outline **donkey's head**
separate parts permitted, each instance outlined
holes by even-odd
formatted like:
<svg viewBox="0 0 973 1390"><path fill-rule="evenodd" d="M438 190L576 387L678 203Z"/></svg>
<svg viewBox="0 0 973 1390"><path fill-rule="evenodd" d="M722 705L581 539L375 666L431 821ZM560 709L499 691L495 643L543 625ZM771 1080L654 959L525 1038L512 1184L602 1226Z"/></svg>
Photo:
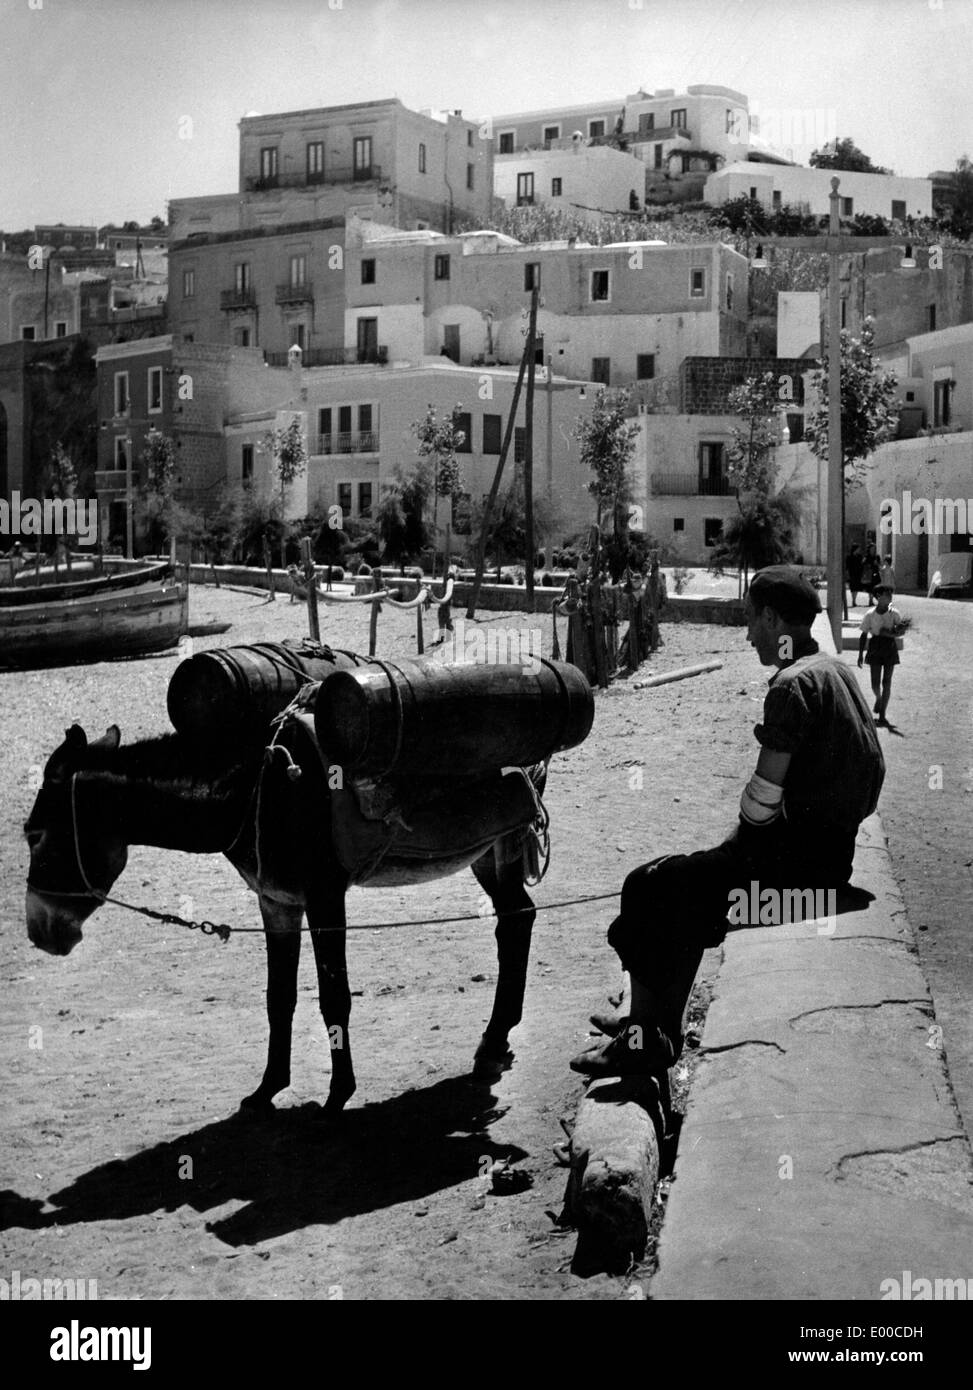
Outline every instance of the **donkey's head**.
<svg viewBox="0 0 973 1390"><path fill-rule="evenodd" d="M82 938L81 924L93 913L123 871L127 860L127 847L120 827L108 823L99 815L84 775L87 768L103 765L104 755L118 749L121 735L116 725L109 728L104 736L89 746L83 729L77 724L66 731L65 741L51 756L44 771L44 780L23 830L30 849L26 910L29 937L34 945L54 955L67 955Z"/></svg>

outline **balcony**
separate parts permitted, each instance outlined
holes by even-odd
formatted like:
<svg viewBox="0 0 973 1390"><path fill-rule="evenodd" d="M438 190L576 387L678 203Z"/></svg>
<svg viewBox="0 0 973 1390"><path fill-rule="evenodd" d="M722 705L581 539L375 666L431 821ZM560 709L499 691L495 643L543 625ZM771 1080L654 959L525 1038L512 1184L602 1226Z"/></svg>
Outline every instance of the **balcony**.
<svg viewBox="0 0 973 1390"><path fill-rule="evenodd" d="M388 347L383 345L372 349L343 348L327 349L306 349L302 355L302 365L306 368L327 366L339 367L343 366L365 364L388 365ZM289 356L287 352L272 351L264 350L264 358L267 365L273 367L289 367Z"/></svg>
<svg viewBox="0 0 973 1390"><path fill-rule="evenodd" d="M383 171L381 166L374 163L356 169L353 165L329 165L323 173L289 173L267 176L249 175L244 178L244 192L268 192L289 189L310 189L364 182L383 181Z"/></svg>
<svg viewBox="0 0 973 1390"><path fill-rule="evenodd" d="M116 492L125 492L127 485L127 470L95 470L95 493ZM133 486L137 485L138 481L137 471L133 479Z"/></svg>
<svg viewBox="0 0 973 1390"><path fill-rule="evenodd" d="M225 290L220 292L220 310L256 310L256 292L252 287Z"/></svg>
<svg viewBox="0 0 973 1390"><path fill-rule="evenodd" d="M314 303L313 287L310 283L298 284L287 283L276 287L275 302L279 305L307 303Z"/></svg>
<svg viewBox="0 0 973 1390"><path fill-rule="evenodd" d="M370 431L344 432L312 436L309 441L309 454L316 456L329 456L355 454L377 454L380 450L380 436L377 430Z"/></svg>
<svg viewBox="0 0 973 1390"><path fill-rule="evenodd" d="M666 472L652 474L650 479L651 491L654 496L689 496L728 497L736 495L738 489L725 477L700 476L696 474Z"/></svg>

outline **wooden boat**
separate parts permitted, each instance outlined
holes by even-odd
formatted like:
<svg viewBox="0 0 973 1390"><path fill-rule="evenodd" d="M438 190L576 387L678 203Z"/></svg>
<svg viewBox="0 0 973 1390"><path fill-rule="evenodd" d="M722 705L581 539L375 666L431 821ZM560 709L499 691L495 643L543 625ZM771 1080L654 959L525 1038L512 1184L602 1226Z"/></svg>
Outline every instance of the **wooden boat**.
<svg viewBox="0 0 973 1390"><path fill-rule="evenodd" d="M70 583L17 584L0 590L0 669L52 666L160 651L175 646L188 627L188 584L177 580L172 564L160 563L130 565L103 575L91 575Z"/></svg>

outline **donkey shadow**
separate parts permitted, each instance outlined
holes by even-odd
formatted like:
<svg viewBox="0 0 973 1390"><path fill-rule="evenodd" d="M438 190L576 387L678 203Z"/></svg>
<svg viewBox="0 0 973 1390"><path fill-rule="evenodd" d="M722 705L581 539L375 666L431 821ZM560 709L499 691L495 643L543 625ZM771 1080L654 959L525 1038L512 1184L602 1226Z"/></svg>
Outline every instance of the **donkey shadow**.
<svg viewBox="0 0 973 1390"><path fill-rule="evenodd" d="M314 1225L325 1224L423 1198L476 1177L485 1172L484 1158L520 1160L527 1151L489 1139L488 1128L506 1112L495 1108L489 1084L475 1084L468 1075L452 1077L323 1121L323 1108L315 1103L280 1110L264 1120L234 1115L122 1159L99 1165L51 1195L46 1203L8 1191L0 1194L0 1229L17 1226L30 1229L136 1217L188 1206L203 1214L234 1200L247 1205L206 1225L206 1229L229 1246L249 1246Z"/></svg>

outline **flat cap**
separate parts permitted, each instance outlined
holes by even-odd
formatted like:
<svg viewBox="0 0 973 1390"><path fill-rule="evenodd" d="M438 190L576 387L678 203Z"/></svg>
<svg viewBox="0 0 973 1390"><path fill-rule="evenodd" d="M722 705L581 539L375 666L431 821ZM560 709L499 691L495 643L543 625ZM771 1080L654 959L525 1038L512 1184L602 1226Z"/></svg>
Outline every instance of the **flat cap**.
<svg viewBox="0 0 973 1390"><path fill-rule="evenodd" d="M748 593L754 608L759 609L769 607L779 614L785 621L812 624L814 617L823 610L818 593L796 568L786 565L774 565L757 571L750 584Z"/></svg>

